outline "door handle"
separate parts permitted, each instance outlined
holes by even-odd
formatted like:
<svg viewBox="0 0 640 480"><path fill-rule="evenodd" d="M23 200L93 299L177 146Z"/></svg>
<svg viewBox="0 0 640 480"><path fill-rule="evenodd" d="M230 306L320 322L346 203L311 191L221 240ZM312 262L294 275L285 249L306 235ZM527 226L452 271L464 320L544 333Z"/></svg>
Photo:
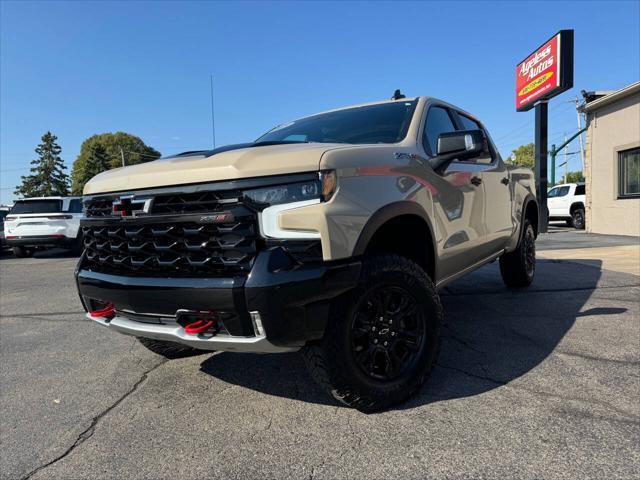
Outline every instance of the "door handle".
<svg viewBox="0 0 640 480"><path fill-rule="evenodd" d="M472 184L475 186L479 186L482 182L481 178L474 176L475 177L471 177L470 182Z"/></svg>
<svg viewBox="0 0 640 480"><path fill-rule="evenodd" d="M505 177L501 179L501 183L505 185L508 185L509 183L509 178L507 177Z"/></svg>

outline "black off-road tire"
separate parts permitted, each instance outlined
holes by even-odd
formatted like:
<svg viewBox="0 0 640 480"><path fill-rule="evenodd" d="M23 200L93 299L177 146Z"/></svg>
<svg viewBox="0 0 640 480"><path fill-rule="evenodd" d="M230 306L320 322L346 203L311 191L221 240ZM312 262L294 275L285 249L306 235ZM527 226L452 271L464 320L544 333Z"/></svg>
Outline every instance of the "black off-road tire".
<svg viewBox="0 0 640 480"><path fill-rule="evenodd" d="M577 208L570 214L572 215L571 220L571 226L576 229L581 230L585 229L585 213L583 208Z"/></svg>
<svg viewBox="0 0 640 480"><path fill-rule="evenodd" d="M137 337L138 341L146 348L151 351L168 359L175 359L198 355L205 353L213 353L210 351L206 351L197 349L175 342L155 340L147 338Z"/></svg>
<svg viewBox="0 0 640 480"><path fill-rule="evenodd" d="M436 361L440 343L440 330L443 314L439 298L434 285L422 268L408 259L395 255L385 255L364 259L358 286L335 301L330 310L330 317L323 340L307 346L301 352L310 374L316 382L341 403L367 413L380 410L403 401L416 392L428 377ZM376 294L388 299L388 292L399 292L400 298L409 299L414 306L411 310L419 320L409 320L409 315L397 317L392 329L401 329L384 335L399 335L393 338L388 337L390 347L383 347L376 337L374 346L369 340L371 332L364 334L365 341L369 342L368 351L384 348L388 351L393 347L394 359L403 334L401 325L420 322L423 333L408 358L404 352L403 357L412 360L396 370L397 378L379 379L366 372L356 359L356 350L363 347L354 347L356 313L360 314L364 302L372 295ZM356 335L363 335L361 327ZM392 361L388 353L384 358ZM373 312L370 301L367 307ZM372 318L376 320L378 315L373 313ZM382 334L383 329L374 333ZM393 321L393 313L388 318Z"/></svg>
<svg viewBox="0 0 640 480"><path fill-rule="evenodd" d="M16 246L12 248L14 255L18 258L27 258L32 256L33 254L33 250L20 246Z"/></svg>
<svg viewBox="0 0 640 480"><path fill-rule="evenodd" d="M509 288L521 288L528 287L532 283L535 273L535 232L529 220L525 219L523 227L523 233L517 248L512 252L502 255L499 262L501 275L504 282Z"/></svg>

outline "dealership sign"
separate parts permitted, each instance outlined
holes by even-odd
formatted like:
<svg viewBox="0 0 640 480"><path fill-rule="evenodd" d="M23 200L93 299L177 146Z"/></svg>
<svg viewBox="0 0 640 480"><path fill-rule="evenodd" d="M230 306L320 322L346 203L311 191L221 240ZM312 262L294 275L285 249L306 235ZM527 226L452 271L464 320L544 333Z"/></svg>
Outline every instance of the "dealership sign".
<svg viewBox="0 0 640 480"><path fill-rule="evenodd" d="M561 30L520 63L516 66L516 111L525 111L531 109L536 102L549 99L573 87L573 30Z"/></svg>

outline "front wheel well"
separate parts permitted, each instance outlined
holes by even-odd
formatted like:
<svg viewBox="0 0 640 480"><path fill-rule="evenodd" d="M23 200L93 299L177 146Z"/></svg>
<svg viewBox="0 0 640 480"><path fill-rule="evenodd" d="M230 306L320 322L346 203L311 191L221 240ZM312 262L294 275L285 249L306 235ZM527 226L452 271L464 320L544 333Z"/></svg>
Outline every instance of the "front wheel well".
<svg viewBox="0 0 640 480"><path fill-rule="evenodd" d="M393 218L387 221L379 227L371 238L365 250L364 255L387 254L396 254L414 261L435 281L435 264L433 239L428 225L424 219L417 215L405 214Z"/></svg>
<svg viewBox="0 0 640 480"><path fill-rule="evenodd" d="M539 230L539 217L538 206L535 201L531 200L526 204L524 212L524 219L528 219L533 227L536 238L537 238Z"/></svg>
<svg viewBox="0 0 640 480"><path fill-rule="evenodd" d="M578 209L584 209L585 208L583 203L581 202L576 202L572 204L570 208L570 214L573 214L574 211Z"/></svg>

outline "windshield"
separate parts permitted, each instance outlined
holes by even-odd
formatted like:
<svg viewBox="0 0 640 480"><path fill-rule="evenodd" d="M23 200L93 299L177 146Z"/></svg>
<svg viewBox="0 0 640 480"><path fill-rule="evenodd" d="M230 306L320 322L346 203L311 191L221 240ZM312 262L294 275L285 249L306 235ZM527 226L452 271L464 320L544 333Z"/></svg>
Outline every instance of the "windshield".
<svg viewBox="0 0 640 480"><path fill-rule="evenodd" d="M61 211L61 200L30 200L28 201L17 201L11 210L11 214L21 214L44 213L56 213Z"/></svg>
<svg viewBox="0 0 640 480"><path fill-rule="evenodd" d="M359 144L396 143L402 141L407 133L417 102L418 101L392 102L382 104L352 108L320 114L300 119L277 127L260 137L256 142L306 142Z"/></svg>

